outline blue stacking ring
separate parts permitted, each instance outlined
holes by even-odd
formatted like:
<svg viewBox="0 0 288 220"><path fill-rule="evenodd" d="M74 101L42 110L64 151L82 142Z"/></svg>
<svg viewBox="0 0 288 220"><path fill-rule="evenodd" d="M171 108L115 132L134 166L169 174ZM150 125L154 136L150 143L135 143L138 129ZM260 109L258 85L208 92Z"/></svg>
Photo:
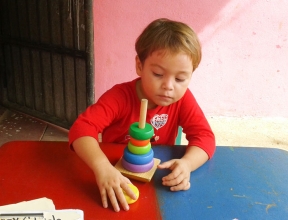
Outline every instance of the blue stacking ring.
<svg viewBox="0 0 288 220"><path fill-rule="evenodd" d="M131 153L128 149L128 147L127 146L124 150L124 154L123 156L126 161L133 164L140 165L146 164L153 160L154 154L153 149L152 151L151 147L148 153L139 155L140 154L135 154Z"/></svg>

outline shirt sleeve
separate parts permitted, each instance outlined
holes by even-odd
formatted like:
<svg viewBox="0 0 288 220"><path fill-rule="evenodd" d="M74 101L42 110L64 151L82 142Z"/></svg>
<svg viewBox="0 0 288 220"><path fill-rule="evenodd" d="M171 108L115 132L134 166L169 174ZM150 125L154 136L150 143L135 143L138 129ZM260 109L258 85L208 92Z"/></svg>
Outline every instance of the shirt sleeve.
<svg viewBox="0 0 288 220"><path fill-rule="evenodd" d="M81 114L79 116L75 121L69 131L69 145L73 150L72 143L77 139L81 137L88 136L95 138L98 142L98 134L103 132L103 129L110 125L112 121L116 118L119 113L120 100L123 100L123 93L121 93L121 90L114 87L103 94L96 103L90 106Z"/></svg>
<svg viewBox="0 0 288 220"><path fill-rule="evenodd" d="M183 129L183 131L186 135L186 139L188 140L188 146L195 146L199 147L205 151L209 157L209 159L212 158L216 148L215 143L215 137L213 132L204 114L190 90L188 89L182 99L181 107L180 112L180 125Z"/></svg>

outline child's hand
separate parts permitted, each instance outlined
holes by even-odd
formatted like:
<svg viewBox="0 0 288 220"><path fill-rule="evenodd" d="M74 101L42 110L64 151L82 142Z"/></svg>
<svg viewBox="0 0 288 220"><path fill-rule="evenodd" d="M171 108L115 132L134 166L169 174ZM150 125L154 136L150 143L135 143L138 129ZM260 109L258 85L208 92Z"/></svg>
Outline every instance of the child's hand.
<svg viewBox="0 0 288 220"><path fill-rule="evenodd" d="M99 188L102 202L104 208L108 208L108 197L113 207L116 212L120 211L119 205L118 204L118 200L125 211L129 210L129 205L128 205L123 193L122 188L132 199L136 199L136 196L131 189L131 188L126 184L131 183L129 179L125 177L115 168L108 162L104 164L101 164L101 168L95 171L94 172L96 177L96 181Z"/></svg>
<svg viewBox="0 0 288 220"><path fill-rule="evenodd" d="M158 166L159 169L169 169L173 171L168 175L162 178L162 184L166 186L171 186L170 189L172 191L188 190L190 187L190 171L188 162L185 159L181 158L183 159L174 159L163 163L159 165Z"/></svg>

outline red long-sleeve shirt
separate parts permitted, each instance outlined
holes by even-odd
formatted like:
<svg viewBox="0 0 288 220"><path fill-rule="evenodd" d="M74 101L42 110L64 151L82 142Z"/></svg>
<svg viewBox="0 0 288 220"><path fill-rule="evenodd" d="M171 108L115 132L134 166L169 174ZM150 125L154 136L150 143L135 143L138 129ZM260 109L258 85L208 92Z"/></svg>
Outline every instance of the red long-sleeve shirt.
<svg viewBox="0 0 288 220"><path fill-rule="evenodd" d="M130 137L128 131L131 124L139 121L140 107L141 103L136 92L136 82L139 78L132 81L116 85L101 96L97 102L86 109L86 111L79 116L72 126L69 132L69 141L70 145L78 138L85 136L90 136L98 140L98 134L102 132L102 142L123 143L128 143ZM201 148L208 154L209 158L213 156L215 149L215 137L201 109L197 103L194 97L188 88L183 97L178 101L168 106L159 106L154 109L147 109L147 115L146 122L152 125L155 133L151 141L151 145L174 145L178 129L181 125L188 141L188 146L197 146Z"/></svg>

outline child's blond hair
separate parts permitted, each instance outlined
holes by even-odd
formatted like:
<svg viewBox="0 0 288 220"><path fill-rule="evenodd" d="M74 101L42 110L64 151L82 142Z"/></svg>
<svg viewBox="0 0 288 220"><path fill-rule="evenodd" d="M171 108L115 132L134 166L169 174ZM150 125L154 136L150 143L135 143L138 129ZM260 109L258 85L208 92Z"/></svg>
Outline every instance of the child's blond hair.
<svg viewBox="0 0 288 220"><path fill-rule="evenodd" d="M198 38L195 32L187 25L181 22L171 20L163 18L154 21L148 25L137 39L135 44L135 48L138 56L141 62L144 63L147 57L157 50L167 50L173 53L177 53L181 51L185 52L187 55L191 57L193 67L193 71L197 68L201 60L201 46Z"/></svg>

